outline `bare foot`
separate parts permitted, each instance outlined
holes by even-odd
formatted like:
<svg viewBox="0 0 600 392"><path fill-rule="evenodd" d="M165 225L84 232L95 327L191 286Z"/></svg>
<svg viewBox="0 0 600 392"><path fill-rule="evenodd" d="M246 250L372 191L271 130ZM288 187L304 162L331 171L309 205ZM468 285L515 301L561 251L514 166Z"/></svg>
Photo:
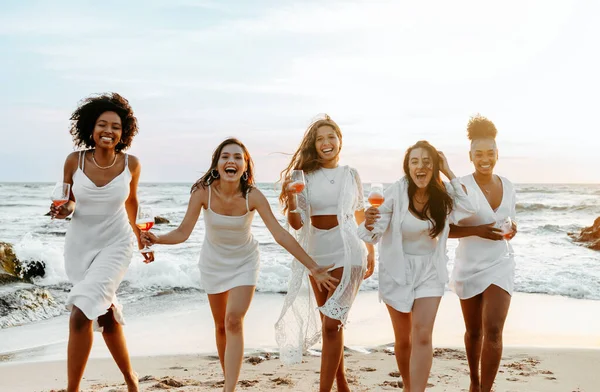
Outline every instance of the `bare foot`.
<svg viewBox="0 0 600 392"><path fill-rule="evenodd" d="M481 389L479 385L472 382L471 381L469 392L481 392Z"/></svg>
<svg viewBox="0 0 600 392"><path fill-rule="evenodd" d="M137 373L133 372L130 376L126 377L125 380L127 387L127 391L130 392L139 392L138 376Z"/></svg>
<svg viewBox="0 0 600 392"><path fill-rule="evenodd" d="M342 378L340 377L336 378L337 392L351 392L351 390L349 386L349 384L345 376Z"/></svg>

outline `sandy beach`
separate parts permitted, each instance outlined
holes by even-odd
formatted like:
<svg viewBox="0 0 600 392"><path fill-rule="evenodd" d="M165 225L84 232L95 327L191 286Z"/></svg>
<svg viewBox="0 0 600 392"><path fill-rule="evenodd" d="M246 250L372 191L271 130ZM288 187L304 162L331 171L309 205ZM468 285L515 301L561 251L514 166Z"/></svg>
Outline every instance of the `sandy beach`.
<svg viewBox="0 0 600 392"><path fill-rule="evenodd" d="M495 391L598 391L597 366L600 360L600 302L553 296L518 293L514 296L505 331L505 351ZM147 303L127 308L128 323L125 329L134 367L140 376L142 391L166 390L181 391L219 391L222 376L215 350L212 320L208 306L200 294L176 300L156 296L151 312ZM52 390L59 391L66 386L66 362L67 316L63 316L42 322L0 330L0 340L4 355L0 355L0 391L48 392ZM319 375L319 345L305 357L304 363L289 367L283 366L277 357L273 328L283 296L257 293L246 319L245 328L247 354L240 378L240 390L257 391L312 391L317 390ZM399 390L397 369L391 349L393 341L389 318L383 304L377 302L377 292L366 292L359 295L352 310L346 333L346 368L355 391ZM438 315L433 340L436 349L429 391L467 391L469 383L468 368L462 344L464 329L458 301L453 293L445 293ZM119 371L112 361L100 335L96 334L90 361L86 370L83 387L87 391L125 391Z"/></svg>
<svg viewBox="0 0 600 392"><path fill-rule="evenodd" d="M600 350L506 349L496 384L496 391L563 392L597 391L598 387L597 365L600 360ZM213 356L163 356L155 357L134 358L133 362L140 376L141 391L171 390L176 391L219 391L222 386L222 378L218 359ZM306 357L304 363L286 368L274 357L263 352L246 357L239 383L239 390L256 391L318 391L319 357ZM391 352L384 347L369 353L346 352L345 357L348 377L354 391L373 391L398 390L399 377ZM2 383L8 387L1 390L34 392L62 391L66 382L64 361L10 365L1 367ZM468 391L469 380L464 350L437 348L434 355L434 361L427 391ZM116 365L109 359L93 359L89 364L82 386L84 391L120 392L126 390Z"/></svg>

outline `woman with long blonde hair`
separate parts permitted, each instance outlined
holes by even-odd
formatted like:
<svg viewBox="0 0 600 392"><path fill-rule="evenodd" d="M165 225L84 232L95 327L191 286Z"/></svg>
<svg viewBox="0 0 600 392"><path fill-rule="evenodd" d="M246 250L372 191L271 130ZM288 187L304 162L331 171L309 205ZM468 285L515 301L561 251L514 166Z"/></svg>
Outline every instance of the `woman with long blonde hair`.
<svg viewBox="0 0 600 392"><path fill-rule="evenodd" d="M276 326L276 335L283 363L296 363L301 361L302 353L318 341L322 332L323 340L320 380L320 391L330 391L335 380L339 391L350 391L345 374L343 358L343 327L346 322L350 308L362 282L374 272L374 250L372 245L367 245L357 237L357 227L364 219L363 187L357 171L351 167L338 165L342 141L341 128L326 114L310 125L286 169L282 171L282 188L280 199L289 224L294 231L299 242L311 257L321 266L334 265L329 270L332 276L340 280L336 287L325 292L317 289L314 279L307 274L307 270L295 260L292 264L292 275L282 311ZM290 176L293 170L301 170L306 177L306 186L297 194L291 186ZM317 318L317 304L320 314Z"/></svg>

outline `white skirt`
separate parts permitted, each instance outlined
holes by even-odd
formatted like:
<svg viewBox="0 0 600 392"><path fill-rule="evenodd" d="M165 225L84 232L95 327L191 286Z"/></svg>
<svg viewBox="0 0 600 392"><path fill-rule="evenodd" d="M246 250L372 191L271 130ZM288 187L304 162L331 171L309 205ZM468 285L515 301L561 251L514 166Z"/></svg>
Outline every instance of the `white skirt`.
<svg viewBox="0 0 600 392"><path fill-rule="evenodd" d="M330 271L344 266L344 245L342 237L341 230L339 225L331 229L327 230L319 229L311 225L307 252L315 262L321 266L334 265L328 270ZM355 255L351 255L351 262L352 266L361 266L364 264L363 255L359 253Z"/></svg>
<svg viewBox="0 0 600 392"><path fill-rule="evenodd" d="M486 289L492 285L498 286L512 296L514 289L515 263L513 257L504 257L499 259L495 264L479 270L472 268L469 274L459 272L461 260L456 260L453 272L450 287L457 295L462 300L469 299L483 293Z"/></svg>
<svg viewBox="0 0 600 392"><path fill-rule="evenodd" d="M412 311L414 301L419 298L436 297L442 297L444 293L445 284L439 282L438 275L433 257L433 254L425 255L414 255L404 254L404 259L407 264L407 272L410 284L405 285L401 285L385 270L385 266L380 264L379 269L379 298L386 304L398 311L404 313L408 313Z"/></svg>

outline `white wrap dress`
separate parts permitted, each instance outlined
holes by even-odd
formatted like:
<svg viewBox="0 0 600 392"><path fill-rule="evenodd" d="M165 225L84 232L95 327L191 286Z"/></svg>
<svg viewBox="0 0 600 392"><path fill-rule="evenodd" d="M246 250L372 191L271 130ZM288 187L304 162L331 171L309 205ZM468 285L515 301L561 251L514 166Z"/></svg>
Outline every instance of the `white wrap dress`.
<svg viewBox="0 0 600 392"><path fill-rule="evenodd" d="M455 264L451 275L450 288L462 299L468 299L480 294L493 284L503 289L512 295L514 287L515 262L512 247L509 242L502 240L497 241L481 238L477 236L461 237L455 255ZM516 203L514 187L510 181L500 176L503 186L503 195L501 203L496 210L492 209L484 195L471 174L461 178L461 182L475 193L475 200L477 204L477 213L457 222L457 226L476 226L485 224L502 222L507 216L515 220L515 207Z"/></svg>

